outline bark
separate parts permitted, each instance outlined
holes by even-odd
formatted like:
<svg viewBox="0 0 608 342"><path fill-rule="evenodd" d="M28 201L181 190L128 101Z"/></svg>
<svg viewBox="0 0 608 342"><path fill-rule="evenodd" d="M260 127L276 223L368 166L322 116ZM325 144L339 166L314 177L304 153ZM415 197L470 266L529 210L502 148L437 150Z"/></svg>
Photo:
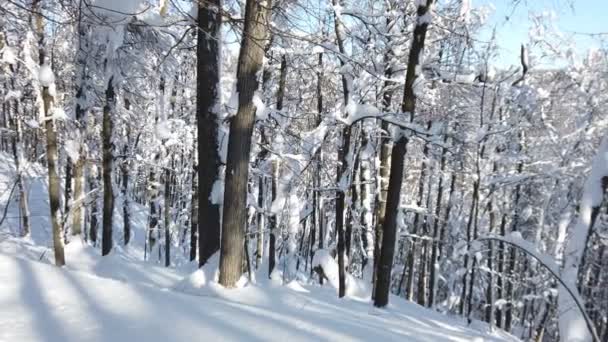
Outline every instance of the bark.
<svg viewBox="0 0 608 342"><path fill-rule="evenodd" d="M397 215L399 207L405 155L407 148L408 138L402 134L393 147L388 190L381 248L377 274L377 285L375 290L374 303L375 307L385 307L388 303L397 226ZM417 76L415 70L419 63L423 49L428 26L428 21L420 19L428 14L433 1L427 0L426 4L421 2L417 10L418 21L414 30L414 37L410 51L406 76L404 96L402 106L402 112L411 114L409 119L413 119L416 105L416 97L413 86Z"/></svg>
<svg viewBox="0 0 608 342"><path fill-rule="evenodd" d="M258 198L257 227L256 252L256 270L261 266L262 262L264 246L264 234L265 222L264 218L265 204L265 194L264 190L265 186L265 179L263 175L258 178Z"/></svg>
<svg viewBox="0 0 608 342"><path fill-rule="evenodd" d="M170 228L171 224L171 209L172 205L171 196L171 182L172 176L170 171L166 169L165 174L165 178L164 201L164 220L165 244L165 267L169 267L171 264L171 259L170 255L171 247Z"/></svg>
<svg viewBox="0 0 608 342"><path fill-rule="evenodd" d="M443 184L444 178L443 174L445 170L447 149L442 147L439 176L435 209L435 218L433 224L432 235L433 239L432 246L430 264L430 268L429 281L430 287L427 305L429 307L433 307L435 303L435 293L436 289L437 273L439 270L438 258L440 245L442 242L440 235L439 226L443 193ZM444 145L447 141L447 133L444 139Z"/></svg>
<svg viewBox="0 0 608 342"><path fill-rule="evenodd" d="M276 215L271 214L269 217L269 269L268 277L270 278L275 267L276 261L276 231L275 233L276 225ZM278 167L278 162L273 159L271 169L271 199L273 203L276 199L277 191Z"/></svg>
<svg viewBox="0 0 608 342"><path fill-rule="evenodd" d="M386 210L386 204L388 189L388 183L390 174L391 148L389 136L389 126L386 121L382 121L381 126L381 132L378 141L380 148L379 167L379 191L377 191L375 201L375 208L376 226L374 244L374 253L373 296L375 296L375 292L377 277L377 269L381 247L383 227L385 222ZM386 80L383 87L382 110L385 112L390 112L395 83L391 80L393 76L393 70L391 60L394 57L392 52L389 48L384 61L386 65L384 76L385 75ZM391 28L391 20L387 18L387 27Z"/></svg>
<svg viewBox="0 0 608 342"><path fill-rule="evenodd" d="M113 75L108 81L106 92L106 104L103 109L102 135L103 153L102 161L103 193L103 207L102 230L102 256L109 254L113 245L112 235L114 203L113 184L112 185L113 157L112 150L113 146L112 139L113 125L112 116L115 112L115 106L116 98L113 81Z"/></svg>
<svg viewBox="0 0 608 342"><path fill-rule="evenodd" d="M219 198L213 198L213 188L218 186L219 172L221 161L218 150L218 134L219 86L220 66L219 62L220 54L220 47L219 43L221 23L221 0L199 1L198 14L197 59L197 108L198 142L198 162L201 167L198 168L198 187L200 192L198 197L199 221L206 223L198 225L199 266L204 265L212 255L218 251L220 247L221 223ZM239 243L240 249L243 243Z"/></svg>
<svg viewBox="0 0 608 342"><path fill-rule="evenodd" d="M91 205L90 217L89 238L95 247L97 245L98 225L98 196L95 192ZM90 189L97 189L99 185L99 175L96 180L92 175L89 180L89 185Z"/></svg>
<svg viewBox="0 0 608 342"><path fill-rule="evenodd" d="M198 187L198 181L197 176L198 170L198 166L196 162L194 162L192 176L191 205L190 238L190 253L189 260L194 261L197 256L198 225L198 217L199 213L198 206L199 201L198 198L199 194Z"/></svg>
<svg viewBox="0 0 608 342"><path fill-rule="evenodd" d="M271 5L271 0L262 3L252 0L247 0L245 14L244 30L237 68L237 88L239 100L239 106L236 116L231 119L228 147L222 227L219 283L224 286L230 288L234 287L242 274L243 245L244 241L244 229L247 222L247 189L250 152L256 108L252 101L254 93L258 87L257 75L262 66L264 55L263 46L268 34L268 22Z"/></svg>
<svg viewBox="0 0 608 342"><path fill-rule="evenodd" d="M320 195L319 188L321 185L321 178L320 174L321 170L322 152L320 148L315 155L313 160L314 170L313 178L312 209L312 222L311 233L310 256L310 263L312 264L314 257L314 249L316 234L316 228L319 227L319 242L318 240L319 250L323 248L323 241L322 216L320 215ZM317 110L316 125L317 127L321 124L323 109L323 95L322 91L323 79L323 53L318 53L317 72L316 96L317 100ZM324 283L321 275L319 279L320 284ZM313 272L313 267L311 267L311 277Z"/></svg>
<svg viewBox="0 0 608 342"><path fill-rule="evenodd" d="M130 211L130 207L128 195L129 179L129 164L128 159L129 145L129 141L130 129L127 128L126 131L127 140L123 149L123 160L121 164L122 181L121 188L121 193L123 201L123 229L124 245L126 246L130 242L131 234ZM128 110L128 106L126 109Z"/></svg>
<svg viewBox="0 0 608 342"><path fill-rule="evenodd" d="M71 158L67 155L65 168L64 191L64 198L63 205L64 203L64 208L63 212L66 217L69 218L69 214L73 206L72 199L73 196L72 191L73 169L73 162ZM66 226L64 230L68 230ZM66 241L67 244L67 238Z"/></svg>
<svg viewBox="0 0 608 342"><path fill-rule="evenodd" d="M77 235L82 234L84 217L83 204L82 204L85 188L85 177L84 172L86 156L85 153L85 145L86 127L85 114L87 109L83 105L86 100L87 65L88 47L88 43L87 34L88 28L82 21L82 2L79 2L78 16L78 41L79 47L77 56L77 60L79 77L79 82L76 94L76 98L75 117L77 125L77 136L80 144L78 160L74 160L73 171L73 196L74 204L71 209L72 211L71 220L72 218L71 231L73 235Z"/></svg>
<svg viewBox="0 0 608 342"><path fill-rule="evenodd" d="M45 119L46 149L48 176L48 187L50 211L53 239L55 262L56 266L61 266L65 265L64 248L61 229L60 208L60 179L58 173L58 157L57 134L54 120L52 118L52 110L54 103L54 99L48 86L43 85L41 91L42 108ZM32 9L35 14L35 27L39 42L39 62L41 66L45 64L46 58L44 47L45 30L42 16L40 14L41 4L41 0L34 0L32 4Z"/></svg>
<svg viewBox="0 0 608 342"><path fill-rule="evenodd" d="M53 119L47 119L45 123L46 134L47 160L49 187L49 199L51 219L53 234L53 240L55 260L55 265L60 266L65 265L65 260L63 242L61 235L60 214L60 181L57 169L57 158L58 154L57 145L57 135L55 125ZM42 96L44 107L44 113L47 118L51 116L51 109L53 102L53 98L49 91L48 87L42 87Z"/></svg>
<svg viewBox="0 0 608 342"><path fill-rule="evenodd" d="M154 171L151 171L148 180L150 195L149 205L150 209L149 218L148 232L147 243L148 247L147 250L151 253L156 243L156 235L158 227L159 220L158 199L158 193L159 191L158 186L156 183L156 175ZM155 158L156 162L158 159L156 156Z"/></svg>
<svg viewBox="0 0 608 342"><path fill-rule="evenodd" d="M82 202L84 194L84 171L85 161L84 156L80 156L80 158L76 162L74 166L74 204L72 208L72 222L71 231L73 235L78 235L82 233L83 215L83 206ZM81 149L81 155L83 152Z"/></svg>
<svg viewBox="0 0 608 342"><path fill-rule="evenodd" d="M340 298L344 297L346 291L345 264L345 242L344 219L345 204L346 192L349 187L347 174L349 170L348 166L349 162L348 160L350 147L350 126L344 126L341 133L342 140L338 149L338 159L339 163L337 175L337 181L338 187L343 187L342 189L338 189L335 207L336 211L336 229L338 240L337 246L339 277L339 288L338 295ZM334 27L339 51L341 55L345 55L344 38L342 35L343 27L339 17L334 10L334 19L335 23ZM343 99L345 108L348 106L350 99L350 92L346 76L342 74ZM340 64L343 68L345 64L343 57L339 57ZM339 0L332 0L334 7L339 5Z"/></svg>

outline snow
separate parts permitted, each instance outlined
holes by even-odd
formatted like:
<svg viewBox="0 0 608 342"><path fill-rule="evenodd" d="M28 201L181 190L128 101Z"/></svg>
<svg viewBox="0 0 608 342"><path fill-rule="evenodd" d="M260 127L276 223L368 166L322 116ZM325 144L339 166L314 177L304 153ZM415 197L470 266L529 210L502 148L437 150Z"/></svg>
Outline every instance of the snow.
<svg viewBox="0 0 608 342"><path fill-rule="evenodd" d="M79 160L79 155L80 145L78 141L74 140L66 140L63 147L67 154L73 162Z"/></svg>
<svg viewBox="0 0 608 342"><path fill-rule="evenodd" d="M382 112L374 106L370 104L359 104L351 99L346 107L347 117L345 118L340 118L339 120L349 126L363 118L369 117L373 117L377 116Z"/></svg>
<svg viewBox="0 0 608 342"><path fill-rule="evenodd" d="M0 62L1 62L12 65L16 64L17 60L17 55L14 50L13 48L6 46L1 50L0 49L1 55Z"/></svg>
<svg viewBox="0 0 608 342"><path fill-rule="evenodd" d="M217 179L214 183L212 187L212 190L210 196L211 203L216 204L222 204L223 202L224 190L224 183L223 179Z"/></svg>
<svg viewBox="0 0 608 342"><path fill-rule="evenodd" d="M458 83L469 84L473 84L477 75L474 73L468 73L470 74L456 75L455 80Z"/></svg>
<svg viewBox="0 0 608 342"><path fill-rule="evenodd" d="M48 64L44 64L40 67L38 76L39 80L41 86L46 87L50 87L54 84L55 80L55 76L51 68Z"/></svg>
<svg viewBox="0 0 608 342"><path fill-rule="evenodd" d="M17 100L21 98L22 96L22 95L21 91L20 91L11 90L7 92L4 98L4 101Z"/></svg>
<svg viewBox="0 0 608 342"><path fill-rule="evenodd" d="M601 206L604 196L603 180L608 176L608 137L604 137L592 164L592 170L585 183L583 193L579 207L579 216L575 225L570 233L569 240L564 252L564 265L561 276L570 289L574 289L577 294L576 287L580 264L591 227L593 208ZM558 306L561 313L559 321L560 335L565 341L580 342L591 341L591 334L586 325L585 318L575 305L574 301L563 286L559 286Z"/></svg>
<svg viewBox="0 0 608 342"><path fill-rule="evenodd" d="M470 20L471 5L471 0L462 0L460 8L460 12L459 14L462 19L467 24Z"/></svg>
<svg viewBox="0 0 608 342"><path fill-rule="evenodd" d="M99 15L101 15L116 18L120 18L136 14L142 10L143 0L94 0L92 2L95 7L92 9Z"/></svg>
<svg viewBox="0 0 608 342"><path fill-rule="evenodd" d="M430 25L432 22L433 16L431 11L429 10L423 15L418 17L417 21L418 25L422 25L425 24Z"/></svg>
<svg viewBox="0 0 608 342"><path fill-rule="evenodd" d="M33 195L30 199L32 213L32 235L26 238L11 237L15 223L10 217L0 229L0 341L46 342L115 341L192 341L192 337L203 336L205 340L238 341L309 341L313 340L350 341L358 340L411 341L517 341L511 336L498 332L490 334L487 329L466 327L459 321L395 297L391 298L391 305L385 310L373 310L369 297L369 283L347 274L347 298L337 299L335 286L319 286L296 280L283 284L277 272L274 281L267 279L267 267L260 267L249 282L246 277L241 278L238 289L227 290L217 283L219 257L215 254L203 268L197 269L196 264L185 262L176 267L167 268L156 265L153 260L143 261L143 242L147 220L146 209L132 202L133 228L131 244L124 248L118 237L122 235L121 226L116 226L116 243L110 255L101 258L99 250L78 238L73 238L65 247L67 266L60 268L54 266L49 227L48 210L45 168L32 163L26 176ZM8 203L4 182L14 176L14 164L7 154L0 153L0 208ZM336 279L337 264L327 251L321 250L314 255L316 262L323 265L331 279ZM12 202L8 208L12 216L19 208Z"/></svg>
<svg viewBox="0 0 608 342"><path fill-rule="evenodd" d="M477 338L488 341L501 341L500 336L490 336L468 329L438 314L429 312L414 305L401 303L379 315L369 314L369 303L354 301L340 301L330 292L317 289L314 297L307 288L294 282L285 287L267 286L250 286L236 290L226 290L217 285L205 287L196 295L182 293L150 284L145 285L109 279L92 274L61 269L45 264L0 254L0 303L0 340L13 341L191 341L193 337L204 336L204 340L239 341L267 341L354 340L463 341Z"/></svg>
<svg viewBox="0 0 608 342"><path fill-rule="evenodd" d="M260 95L260 91L256 91L253 96L252 101L256 111L256 118L259 120L265 120L268 116L269 112L267 111L266 106L263 101Z"/></svg>

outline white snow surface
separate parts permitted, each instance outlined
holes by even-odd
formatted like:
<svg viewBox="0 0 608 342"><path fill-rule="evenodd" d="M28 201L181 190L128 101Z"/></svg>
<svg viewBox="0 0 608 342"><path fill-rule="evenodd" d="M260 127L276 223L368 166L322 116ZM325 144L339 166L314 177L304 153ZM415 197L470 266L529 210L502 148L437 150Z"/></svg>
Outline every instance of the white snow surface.
<svg viewBox="0 0 608 342"><path fill-rule="evenodd" d="M183 262L175 267L166 268L142 259L146 219L145 210L133 203L133 231L130 246L122 246L120 224L115 227L115 247L109 256L101 257L99 249L75 237L66 245L66 267L54 267L49 220L44 214L48 211L45 168L32 163L27 167L25 180L31 190L32 234L24 238L14 237L18 207L14 200L9 203L9 217L0 228L0 341L45 342L144 341L148 342L205 340L210 341L456 341L518 341L514 337L498 331L492 333L480 323L468 328L460 321L426 309L397 297L391 297L389 308L381 310L374 309L369 299L369 289L364 281L349 275L347 297L339 300L331 283L324 286L294 280L283 284L279 274L269 281L263 264L250 283L244 275L238 289L226 290L217 283L218 256L214 256L201 270L191 263ZM0 153L0 210L7 204L8 194L5 190L14 176L14 164L7 154ZM317 252L316 260L335 265L335 260L327 253Z"/></svg>
<svg viewBox="0 0 608 342"><path fill-rule="evenodd" d="M39 72L39 81L41 86L46 87L50 87L54 84L55 80L55 76L51 68L48 64L44 64L40 67Z"/></svg>
<svg viewBox="0 0 608 342"><path fill-rule="evenodd" d="M108 264L98 256L97 265L86 271L76 271L4 254L0 254L0 308L0 341L191 341L194 336L204 336L205 340L240 341L309 341L313 340L334 341L361 341L375 339L387 341L505 341L507 336L491 336L465 328L455 321L395 298L396 303L386 310L371 313L371 303L353 299L339 300L328 288L311 287L292 282L286 286L267 284L250 285L237 290L226 290L214 282L205 286L200 269L189 278L194 286L186 293L164 286L162 282L170 278L171 271L158 267L140 265L122 280L111 279L95 273L97 267ZM137 274L151 276L148 283L140 283L130 278ZM87 257L98 252L87 246L80 252ZM71 253L72 258L79 255Z"/></svg>

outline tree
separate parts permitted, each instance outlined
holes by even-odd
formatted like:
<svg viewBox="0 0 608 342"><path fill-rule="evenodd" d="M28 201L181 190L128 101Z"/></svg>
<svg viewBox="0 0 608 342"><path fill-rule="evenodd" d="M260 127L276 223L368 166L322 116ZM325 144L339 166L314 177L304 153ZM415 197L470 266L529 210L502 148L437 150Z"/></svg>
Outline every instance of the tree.
<svg viewBox="0 0 608 342"><path fill-rule="evenodd" d="M221 0L212 0L210 1L200 1L198 7L197 62L197 92L198 162L200 166L198 170L198 210L198 232L199 266L204 265L207 261L220 247L220 202L221 184L219 180L219 169L221 161L218 148L219 92L220 60Z"/></svg>
<svg viewBox="0 0 608 342"><path fill-rule="evenodd" d="M405 134L401 134L393 146L386 206L386 213L382 236L382 241L377 270L377 281L374 298L374 305L378 307L384 307L388 304L397 224L397 213L399 209L405 155L409 138ZM429 23L427 19L430 12L433 0L418 2L417 15L418 19L415 28L407 66L404 96L402 106L402 112L408 114L413 117L416 105L416 95L413 88L415 80L418 76L416 72L424 47L427 30Z"/></svg>
<svg viewBox="0 0 608 342"><path fill-rule="evenodd" d="M242 274L244 231L247 220L246 206L248 174L253 125L255 121L256 108L252 100L255 92L258 87L258 73L262 67L264 55L264 42L267 38L271 4L270 0L263 2L252 0L246 0L244 28L237 69L237 87L239 104L236 116L231 119L227 155L223 213L220 258L220 284L226 287L234 287Z"/></svg>
<svg viewBox="0 0 608 342"><path fill-rule="evenodd" d="M57 162L58 158L57 135L53 114L54 108L54 101L55 76L47 58L45 47L45 29L42 15L41 14L41 0L35 0L32 4L32 8L35 15L35 31L38 37L39 71L38 79L40 83L40 90L42 106L42 116L45 120L47 165L48 173L49 200L52 229L55 260L55 265L60 266L65 265L65 261L63 241L61 229L60 208L60 182Z"/></svg>

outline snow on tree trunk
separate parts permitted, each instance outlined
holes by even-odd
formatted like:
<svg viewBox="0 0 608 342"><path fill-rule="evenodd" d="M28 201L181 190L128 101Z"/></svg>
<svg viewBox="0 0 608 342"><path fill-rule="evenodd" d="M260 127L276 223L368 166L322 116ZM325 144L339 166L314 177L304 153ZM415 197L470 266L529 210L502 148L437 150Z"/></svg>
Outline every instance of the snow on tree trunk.
<svg viewBox="0 0 608 342"><path fill-rule="evenodd" d="M561 276L570 289L576 289L579 272L584 266L582 262L587 246L588 237L592 230L599 213L608 184L608 137L605 137L593 162L591 172L585 183L582 197L580 201L578 218L576 223L573 227L564 252ZM560 285L558 298L560 338L564 341L571 342L582 342L591 341L592 337L583 315L577 308L573 299L569 296L564 287Z"/></svg>

